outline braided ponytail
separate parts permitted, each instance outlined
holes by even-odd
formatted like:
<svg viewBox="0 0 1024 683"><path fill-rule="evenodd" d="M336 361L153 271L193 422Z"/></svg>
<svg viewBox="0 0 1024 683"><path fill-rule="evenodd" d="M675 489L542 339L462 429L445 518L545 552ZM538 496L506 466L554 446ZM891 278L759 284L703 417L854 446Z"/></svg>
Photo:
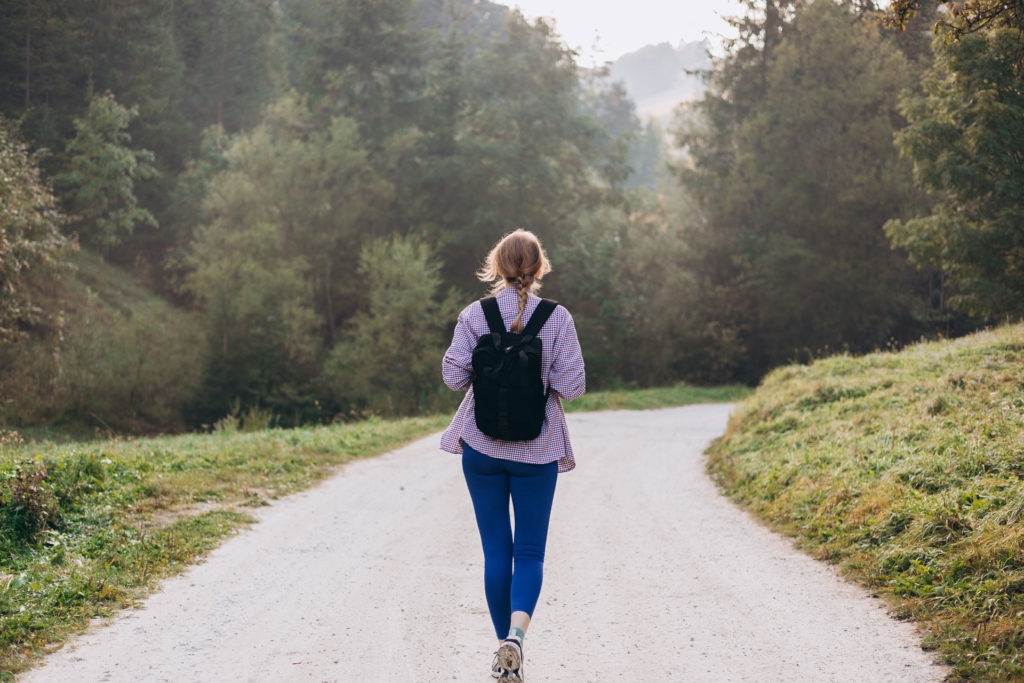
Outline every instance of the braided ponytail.
<svg viewBox="0 0 1024 683"><path fill-rule="evenodd" d="M518 289L518 315L510 326L510 332L515 333L521 333L524 328L522 321L525 309L534 280L533 275L522 275L513 279L512 284Z"/></svg>

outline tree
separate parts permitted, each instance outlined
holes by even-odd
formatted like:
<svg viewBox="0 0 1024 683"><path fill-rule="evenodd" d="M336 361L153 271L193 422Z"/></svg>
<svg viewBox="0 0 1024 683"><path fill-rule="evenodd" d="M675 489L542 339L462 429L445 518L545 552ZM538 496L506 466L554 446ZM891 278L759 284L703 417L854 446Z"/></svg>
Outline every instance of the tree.
<svg viewBox="0 0 1024 683"><path fill-rule="evenodd" d="M471 263L476 265L495 240L518 225L539 231L549 244L573 229L581 210L616 200L605 171L609 169L600 141L605 135L593 118L581 110L578 70L571 53L558 39L551 26L540 19L531 24L517 11L511 12L504 35L482 50L465 67L468 85L459 116L455 149L446 162L447 185L456 192L425 200L433 211L432 202L445 202L443 210L435 213L446 263L445 278L459 285L473 286Z"/></svg>
<svg viewBox="0 0 1024 683"><path fill-rule="evenodd" d="M370 160L353 120L343 116L334 117L326 126L320 125L304 100L291 93L268 107L262 124L236 137L225 154L227 167L213 178L205 209L212 220L220 221L228 229L267 223L281 232L283 257L301 257L309 267L307 274L326 344L334 344L336 325L359 306L356 268L360 241L383 233L382 219L393 189L381 176Z"/></svg>
<svg viewBox="0 0 1024 683"><path fill-rule="evenodd" d="M905 248L918 265L941 267L956 291L949 303L963 311L983 316L1019 316L1024 313L1024 93L1021 89L1018 33L1009 27L965 36L958 43L947 44L937 39L935 63L924 79L924 94L908 90L900 105L910 124L896 136L900 152L913 162L915 180L938 200L930 215L907 220L893 220L885 227L894 244Z"/></svg>
<svg viewBox="0 0 1024 683"><path fill-rule="evenodd" d="M295 85L311 97L316 111L332 115L343 115L356 121L363 139L372 150L377 151L388 137L413 123L420 93L423 46L419 34L411 25L413 4L411 0L336 0L329 2L314 0L288 0L281 5L292 32L291 50Z"/></svg>
<svg viewBox="0 0 1024 683"><path fill-rule="evenodd" d="M313 399L310 389L320 345L316 334L317 318L312 308L310 287L306 276L309 266L302 257L287 257L285 236L280 229L268 223L232 225L220 217L198 231L189 260L192 269L185 281L185 287L198 301L205 317L210 347L210 359L197 407L196 421L210 424L227 413L232 402L238 400L249 406L268 407L280 413L298 413L302 417L311 417Z"/></svg>
<svg viewBox="0 0 1024 683"><path fill-rule="evenodd" d="M262 107L272 98L274 77L283 77L284 73L275 73L272 64L274 57L273 39L280 29L278 13L270 0L184 0L173 4L175 41L179 58L182 64L183 106L195 131L201 131L210 126L218 126L229 134L258 124Z"/></svg>
<svg viewBox="0 0 1024 683"><path fill-rule="evenodd" d="M44 313L33 301L33 286L41 278L46 277L62 265L67 252L72 246L59 230L63 220L51 191L27 152L25 145L18 140L10 123L0 116L0 191L0 345L23 336L22 327L35 321Z"/></svg>
<svg viewBox="0 0 1024 683"><path fill-rule="evenodd" d="M957 42L969 34L1001 28L1007 28L1016 32L1018 39L1024 31L1024 3L1019 1L1009 2L1002 0L938 0L940 1L926 4L941 7L947 11L938 14L932 13L937 19L934 28L935 32L944 36L947 42ZM922 11L919 0L893 0L889 5L885 23L903 30ZM1016 61L1024 56L1024 49L1019 49L1013 54Z"/></svg>
<svg viewBox="0 0 1024 683"><path fill-rule="evenodd" d="M367 305L347 322L342 342L331 351L325 366L325 378L336 403L342 407L350 406L375 413L395 415L412 415L437 406L444 396L438 381L440 361L460 305L454 291L443 294L439 260L435 252L420 238L395 236L370 242L360 253L359 275L367 290Z"/></svg>
<svg viewBox="0 0 1024 683"><path fill-rule="evenodd" d="M92 99L86 118L75 119L76 136L67 145L68 170L57 176L54 181L65 188L68 196L67 209L82 241L96 247L106 248L118 243L139 224L156 225L156 220L149 211L139 206L136 191L136 181L153 177L156 173L152 151L131 148L131 136L126 130L138 112L137 108L126 108L118 103L112 94L108 93Z"/></svg>
<svg viewBox="0 0 1024 683"><path fill-rule="evenodd" d="M918 203L907 165L899 160L890 142L898 119L897 94L909 83L905 60L890 39L881 36L876 26L834 2L819 0L796 12L765 59L758 59L746 43L715 77L709 95L695 107L698 116L678 137L690 154L691 164L680 169L683 185L699 203L703 219L690 234L694 257L689 265L705 298L705 327L719 329L741 352L742 365L733 368L734 377L753 381L772 366L829 348L871 349L896 335L910 315L914 282L901 256L890 250L881 226L893 215L904 215Z"/></svg>

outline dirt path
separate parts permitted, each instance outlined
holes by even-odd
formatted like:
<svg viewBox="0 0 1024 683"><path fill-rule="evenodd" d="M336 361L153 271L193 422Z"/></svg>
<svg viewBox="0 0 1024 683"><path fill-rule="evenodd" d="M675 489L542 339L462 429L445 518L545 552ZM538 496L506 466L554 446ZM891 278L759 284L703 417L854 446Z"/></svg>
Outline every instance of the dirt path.
<svg viewBox="0 0 1024 683"><path fill-rule="evenodd" d="M888 618L879 601L838 580L832 569L797 552L718 495L704 473L702 451L723 429L730 406L712 405L643 412L608 412L569 416L579 467L558 481L549 540L544 589L526 645L526 675L531 682L662 681L939 681L946 672L921 651L912 626ZM436 435L381 457L349 464L337 477L262 511L262 522L230 540L188 573L168 581L144 606L77 640L20 679L27 681L355 681L366 683L420 681L486 681L493 648L482 588L482 554L457 456L438 451Z"/></svg>

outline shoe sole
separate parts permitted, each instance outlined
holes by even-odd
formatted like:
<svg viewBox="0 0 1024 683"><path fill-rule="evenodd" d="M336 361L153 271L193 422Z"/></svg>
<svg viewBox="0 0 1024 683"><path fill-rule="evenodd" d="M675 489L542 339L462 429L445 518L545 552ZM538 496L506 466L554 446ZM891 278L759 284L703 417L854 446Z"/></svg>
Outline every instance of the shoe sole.
<svg viewBox="0 0 1024 683"><path fill-rule="evenodd" d="M509 643L505 643L500 646L498 652L499 662L503 669L509 672L518 672L522 663L520 650L513 644Z"/></svg>

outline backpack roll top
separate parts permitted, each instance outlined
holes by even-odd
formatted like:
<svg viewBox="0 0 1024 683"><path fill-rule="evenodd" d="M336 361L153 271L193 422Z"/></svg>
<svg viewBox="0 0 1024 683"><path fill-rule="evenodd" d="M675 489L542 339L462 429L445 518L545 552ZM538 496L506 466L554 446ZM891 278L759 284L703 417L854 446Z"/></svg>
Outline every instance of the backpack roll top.
<svg viewBox="0 0 1024 683"><path fill-rule="evenodd" d="M496 299L491 297L480 301L490 328L488 333L480 336L472 355L474 397L476 423L481 432L493 438L510 441L532 440L539 435L543 425L548 394L545 390L542 377L543 344L538 335L557 303L543 298L532 314L524 332L517 334L506 331Z"/></svg>

